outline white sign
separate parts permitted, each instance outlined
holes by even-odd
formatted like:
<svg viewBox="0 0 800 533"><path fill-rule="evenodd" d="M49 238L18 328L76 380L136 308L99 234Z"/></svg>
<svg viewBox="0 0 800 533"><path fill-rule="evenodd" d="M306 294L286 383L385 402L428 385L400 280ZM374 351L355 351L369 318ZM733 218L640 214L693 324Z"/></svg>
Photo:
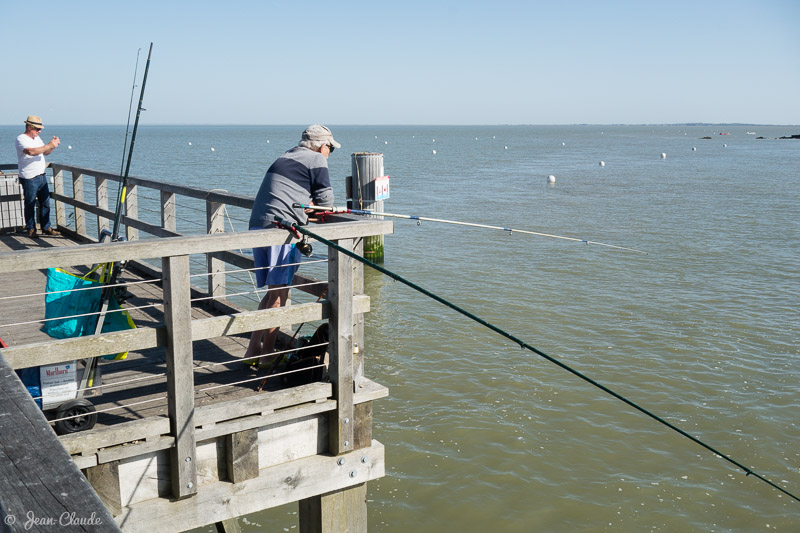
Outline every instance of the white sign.
<svg viewBox="0 0 800 533"><path fill-rule="evenodd" d="M390 189L389 184L389 176L385 175L376 178L374 182L375 184L375 200L377 201L389 199L389 193Z"/></svg>
<svg viewBox="0 0 800 533"><path fill-rule="evenodd" d="M77 369L76 361L69 361L60 364L40 366L40 377L42 401L45 409L61 404L76 397L78 385L77 380Z"/></svg>

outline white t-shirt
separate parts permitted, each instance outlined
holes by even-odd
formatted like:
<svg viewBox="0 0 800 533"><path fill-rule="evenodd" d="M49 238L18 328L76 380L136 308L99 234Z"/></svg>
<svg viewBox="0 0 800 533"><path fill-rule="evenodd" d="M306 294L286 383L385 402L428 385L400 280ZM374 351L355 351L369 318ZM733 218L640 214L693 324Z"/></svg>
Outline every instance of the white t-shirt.
<svg viewBox="0 0 800 533"><path fill-rule="evenodd" d="M15 143L17 152L19 176L22 179L30 179L44 173L46 169L46 164L44 154L40 154L36 156L31 156L24 153L24 149L29 148L37 148L45 145L38 135L34 138L29 137L25 132L17 137Z"/></svg>

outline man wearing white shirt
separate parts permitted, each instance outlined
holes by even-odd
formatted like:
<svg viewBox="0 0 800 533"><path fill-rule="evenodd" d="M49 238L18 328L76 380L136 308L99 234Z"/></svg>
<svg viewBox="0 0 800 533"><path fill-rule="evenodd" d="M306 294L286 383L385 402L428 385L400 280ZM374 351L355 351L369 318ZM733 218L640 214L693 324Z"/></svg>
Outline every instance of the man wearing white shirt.
<svg viewBox="0 0 800 533"><path fill-rule="evenodd" d="M50 193L45 172L46 168L45 155L49 155L60 143L60 139L55 136L46 145L39 136L39 132L43 129L42 118L31 114L25 122L26 128L25 132L16 138L16 146L18 161L19 180L23 189L24 199L24 213L27 233L29 237L36 237L36 222L35 209L38 201L39 207L39 221L43 234L53 236L59 234L51 228L49 203Z"/></svg>

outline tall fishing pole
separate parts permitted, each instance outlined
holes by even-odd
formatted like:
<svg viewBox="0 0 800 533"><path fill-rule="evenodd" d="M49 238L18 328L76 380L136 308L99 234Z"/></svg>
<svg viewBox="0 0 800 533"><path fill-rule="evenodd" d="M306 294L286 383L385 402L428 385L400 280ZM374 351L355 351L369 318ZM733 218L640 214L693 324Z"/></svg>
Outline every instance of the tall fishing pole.
<svg viewBox="0 0 800 533"><path fill-rule="evenodd" d="M534 353L603 391L665 426L701 446L744 471L747 476L751 475L793 499L800 502L800 497L788 491L744 465L726 455L659 416L566 364L527 343L515 336L447 300L353 252L295 223L286 221L276 216L275 220L280 227L314 238L320 242L382 273L431 298L512 341L521 347Z"/></svg>
<svg viewBox="0 0 800 533"><path fill-rule="evenodd" d="M111 239L112 242L117 240L119 236L119 229L122 207L125 202L127 183L135 141L141 111L143 110L142 105L150 63L153 44L151 41L146 63L134 125L131 138L126 166L119 191Z"/></svg>
<svg viewBox="0 0 800 533"><path fill-rule="evenodd" d="M134 74L129 105L129 110L127 120L125 135L123 146L122 163L121 161L120 175L122 175L125 164L125 152L127 148L127 143L130 125L130 117L131 117L133 101L135 92L136 82L138 71L138 65L141 48L137 49L137 55Z"/></svg>
<svg viewBox="0 0 800 533"><path fill-rule="evenodd" d="M369 210L362 210L345 208L329 207L325 207L295 203L293 207L333 213L341 213L361 215L380 216L399 218L404 219L415 220L419 223L423 221L442 223L498 230L502 230L511 233L520 233L565 240L608 247L612 248L640 253L648 255L648 253L641 250L595 241L539 232L482 224L443 219L432 218L410 215L388 213Z"/></svg>
<svg viewBox="0 0 800 533"><path fill-rule="evenodd" d="M142 105L153 45L151 41L146 63L136 116L132 133L124 175L122 176L118 195L113 227L110 240L114 242L118 240L122 207L125 201L127 182L140 114L143 109ZM120 266L112 262L104 264L104 269L100 280L102 284L100 308L94 334L100 335L105 322L105 317L108 311L109 303L114 294L114 289L120 270ZM92 386L98 367L98 358L89 358L78 389L83 391L87 385ZM137 70L138 68L138 52L137 54ZM124 160L124 148L123 150L123 162Z"/></svg>

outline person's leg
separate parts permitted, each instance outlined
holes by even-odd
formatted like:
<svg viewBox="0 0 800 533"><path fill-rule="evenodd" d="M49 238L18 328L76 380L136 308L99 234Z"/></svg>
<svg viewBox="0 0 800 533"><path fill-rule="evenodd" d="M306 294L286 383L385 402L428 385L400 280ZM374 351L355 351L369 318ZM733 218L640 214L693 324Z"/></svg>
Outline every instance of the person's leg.
<svg viewBox="0 0 800 533"><path fill-rule="evenodd" d="M262 356L267 356L259 358L259 364L266 365L270 364L274 361L275 357L270 355L274 350L279 328L275 327L263 331L261 351ZM289 292L289 288L285 285L279 286L269 286L269 292L267 296L266 309L271 309L283 307L288 300Z"/></svg>
<svg viewBox="0 0 800 533"><path fill-rule="evenodd" d="M43 233L46 233L51 228L50 217L50 210L49 203L50 195L49 188L46 176L41 176L36 196L39 206L39 215L40 225Z"/></svg>
<svg viewBox="0 0 800 533"><path fill-rule="evenodd" d="M35 206L36 202L36 192L37 188L34 182L36 178L30 179L24 179L20 178L19 181L23 190L25 227L26 231L31 232L36 230Z"/></svg>

